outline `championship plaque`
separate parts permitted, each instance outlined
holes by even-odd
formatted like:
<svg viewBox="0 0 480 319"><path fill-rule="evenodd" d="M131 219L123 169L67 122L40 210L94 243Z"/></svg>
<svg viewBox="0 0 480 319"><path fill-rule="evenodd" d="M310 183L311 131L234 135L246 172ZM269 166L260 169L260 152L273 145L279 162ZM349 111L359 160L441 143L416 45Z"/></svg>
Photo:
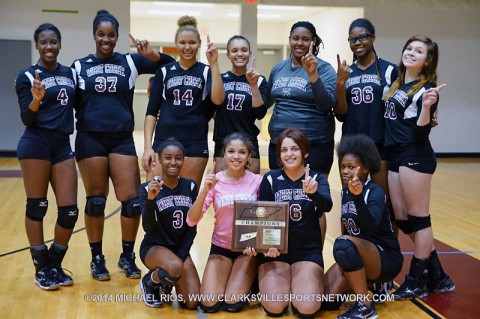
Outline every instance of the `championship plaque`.
<svg viewBox="0 0 480 319"><path fill-rule="evenodd" d="M271 247L277 248L280 253L287 253L288 249L288 218L289 202L261 201L234 201L234 212L232 242L232 251L242 251L247 247L253 247L258 252L266 252Z"/></svg>

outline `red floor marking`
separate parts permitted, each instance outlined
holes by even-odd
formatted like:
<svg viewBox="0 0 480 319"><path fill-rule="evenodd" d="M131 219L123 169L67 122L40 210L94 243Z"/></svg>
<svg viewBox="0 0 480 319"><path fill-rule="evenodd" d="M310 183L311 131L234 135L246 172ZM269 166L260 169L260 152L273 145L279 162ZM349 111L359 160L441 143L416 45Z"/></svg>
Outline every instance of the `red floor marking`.
<svg viewBox="0 0 480 319"><path fill-rule="evenodd" d="M447 318L460 318L465 319L470 318L475 319L480 318L480 296L479 292L480 284L480 261L477 259L466 254L440 254L443 252L458 251L458 250L435 239L435 245L437 252L440 252L439 257L444 269L450 276L454 282L456 287L454 292L448 293L430 293L429 296L422 299L426 304ZM401 273L394 279L399 284L403 283L405 276L408 272L412 255L404 255L405 259ZM409 237L402 233L399 237L402 251L412 252L414 247Z"/></svg>

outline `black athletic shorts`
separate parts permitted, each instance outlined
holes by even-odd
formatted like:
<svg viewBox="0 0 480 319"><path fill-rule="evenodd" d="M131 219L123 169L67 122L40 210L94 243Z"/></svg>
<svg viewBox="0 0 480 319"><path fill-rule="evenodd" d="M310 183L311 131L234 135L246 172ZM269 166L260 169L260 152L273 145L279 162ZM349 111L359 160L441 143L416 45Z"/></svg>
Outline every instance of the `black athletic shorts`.
<svg viewBox="0 0 480 319"><path fill-rule="evenodd" d="M17 156L19 160L28 159L37 159L50 161L53 165L75 157L71 147L69 134L47 130L39 128L27 128L19 141L17 148Z"/></svg>
<svg viewBox="0 0 480 319"><path fill-rule="evenodd" d="M311 148L305 164L310 164L311 169L325 174L329 174L331 167L333 163L334 153L334 141L324 143L311 143ZM277 162L276 155L276 145L270 142L269 147L269 164L270 170L272 170L280 168Z"/></svg>
<svg viewBox="0 0 480 319"><path fill-rule="evenodd" d="M434 151L429 143L418 144L414 143L408 144L388 147L388 170L399 173L399 167L402 166L407 167L421 173L432 174L436 171L437 162Z"/></svg>
<svg viewBox="0 0 480 319"><path fill-rule="evenodd" d="M177 251L181 248L177 247L170 247L161 245L144 240L142 240L140 247L140 258L143 264L146 266L145 261L145 259L150 249L156 246L161 246L166 248L170 250L174 253L177 254ZM187 257L191 255L189 254L188 254Z"/></svg>
<svg viewBox="0 0 480 319"><path fill-rule="evenodd" d="M223 256L228 258L232 260L233 261L240 256L243 255L243 252L233 252L229 249L226 249L216 245L212 243L211 245L210 254L208 255L212 255L214 254Z"/></svg>
<svg viewBox="0 0 480 319"><path fill-rule="evenodd" d="M88 132L78 131L77 133L75 145L75 154L77 161L79 161L85 158L96 157L108 157L109 154L113 153L138 157L137 156L132 132Z"/></svg>
<svg viewBox="0 0 480 319"><path fill-rule="evenodd" d="M214 156L215 157L224 157L223 148L224 146L223 141L217 141L216 143L215 141ZM251 140L254 147L253 152L252 158L260 159L258 140L256 138L255 140Z"/></svg>
<svg viewBox="0 0 480 319"><path fill-rule="evenodd" d="M381 269L379 277L375 281L383 282L387 282L393 280L400 272L402 268L403 262L403 256L401 252L388 248L381 247L380 245L375 245L379 253L381 261Z"/></svg>
<svg viewBox="0 0 480 319"><path fill-rule="evenodd" d="M188 157L196 157L207 158L209 157L208 142L207 140L179 140L179 141L183 146L185 150L185 156ZM156 153L158 152L158 148L163 140L159 140L155 139L153 145L153 149Z"/></svg>
<svg viewBox="0 0 480 319"><path fill-rule="evenodd" d="M297 262L304 261L310 261L315 263L319 265L323 270L324 266L323 254L321 250L315 250L307 252L290 252L286 254L282 254L276 258L266 257L261 253L258 254L259 258L259 265L267 262L271 262L278 261L287 263L290 265Z"/></svg>

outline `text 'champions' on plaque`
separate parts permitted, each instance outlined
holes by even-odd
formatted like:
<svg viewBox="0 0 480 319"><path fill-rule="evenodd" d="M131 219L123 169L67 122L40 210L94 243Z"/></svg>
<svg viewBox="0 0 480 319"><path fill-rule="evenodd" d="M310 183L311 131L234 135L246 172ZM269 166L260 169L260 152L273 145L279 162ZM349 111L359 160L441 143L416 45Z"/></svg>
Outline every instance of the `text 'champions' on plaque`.
<svg viewBox="0 0 480 319"><path fill-rule="evenodd" d="M232 251L242 251L247 247L251 247L255 248L257 252L265 252L272 247L277 248L280 253L288 253L288 218L289 202L261 201L234 201L234 213L232 239Z"/></svg>

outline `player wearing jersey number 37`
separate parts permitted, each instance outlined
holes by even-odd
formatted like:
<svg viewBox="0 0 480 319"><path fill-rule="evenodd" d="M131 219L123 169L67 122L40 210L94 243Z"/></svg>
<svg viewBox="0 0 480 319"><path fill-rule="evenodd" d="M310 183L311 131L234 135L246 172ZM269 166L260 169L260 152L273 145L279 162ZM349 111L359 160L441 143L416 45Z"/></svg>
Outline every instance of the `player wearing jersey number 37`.
<svg viewBox="0 0 480 319"><path fill-rule="evenodd" d="M119 35L119 23L113 15L101 9L93 20L93 37L96 44L96 52L74 62L78 78L78 101L76 107L77 126L76 149L76 157L86 191L85 224L92 255L90 266L93 278L97 280L110 280L110 274L106 267L102 246L106 201L109 191L109 178L111 178L117 200L122 203L121 215L122 249L118 264L128 278L140 278L141 272L135 263L134 246L140 220L140 211L138 195L138 187L140 180L138 163L133 136L134 123L133 110L133 98L135 81L139 74L155 73L162 64L172 61L171 56L160 54L152 50L148 41L131 38L139 54L121 54L114 51Z"/></svg>

